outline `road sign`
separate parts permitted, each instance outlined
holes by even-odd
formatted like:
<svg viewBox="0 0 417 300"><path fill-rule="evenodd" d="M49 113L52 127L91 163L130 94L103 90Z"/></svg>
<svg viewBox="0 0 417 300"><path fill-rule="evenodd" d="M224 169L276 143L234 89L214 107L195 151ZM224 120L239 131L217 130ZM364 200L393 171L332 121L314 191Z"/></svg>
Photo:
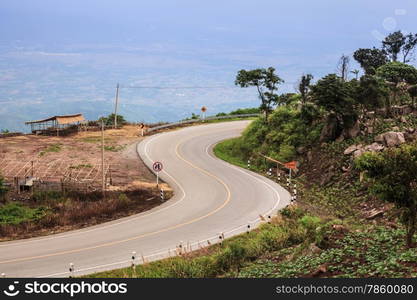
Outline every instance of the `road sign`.
<svg viewBox="0 0 417 300"><path fill-rule="evenodd" d="M153 165L153 169L155 172L159 172L162 171L163 167L163 164L162 163L157 161L158 162L154 162Z"/></svg>
<svg viewBox="0 0 417 300"><path fill-rule="evenodd" d="M153 169L155 173L156 171L157 187L159 186L159 172L161 172L163 168L163 164L160 162L157 161L153 163Z"/></svg>
<svg viewBox="0 0 417 300"><path fill-rule="evenodd" d="M288 169L296 169L297 167L297 162L295 161L290 161L292 162L285 163L284 166Z"/></svg>

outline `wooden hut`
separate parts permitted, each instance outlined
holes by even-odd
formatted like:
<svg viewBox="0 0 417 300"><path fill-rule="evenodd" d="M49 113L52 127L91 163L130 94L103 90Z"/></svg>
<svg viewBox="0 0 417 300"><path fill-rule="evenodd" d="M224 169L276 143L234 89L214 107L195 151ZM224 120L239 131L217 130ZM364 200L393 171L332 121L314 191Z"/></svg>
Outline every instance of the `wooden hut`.
<svg viewBox="0 0 417 300"><path fill-rule="evenodd" d="M35 134L54 135L67 134L74 131L77 131L80 125L86 122L82 114L76 114L72 115L67 115L55 116L45 119L25 122L25 124L31 126L31 132Z"/></svg>

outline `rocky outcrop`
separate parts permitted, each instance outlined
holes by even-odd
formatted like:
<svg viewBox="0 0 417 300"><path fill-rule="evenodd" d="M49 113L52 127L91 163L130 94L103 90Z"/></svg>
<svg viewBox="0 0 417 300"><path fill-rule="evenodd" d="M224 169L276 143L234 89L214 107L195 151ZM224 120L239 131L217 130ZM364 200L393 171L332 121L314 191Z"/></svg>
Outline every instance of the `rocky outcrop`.
<svg viewBox="0 0 417 300"><path fill-rule="evenodd" d="M403 133L401 132L390 131L385 133L384 133L374 138L375 142L380 142L381 144L381 139L383 144L388 147L392 147L400 145L404 143L405 143L405 138Z"/></svg>
<svg viewBox="0 0 417 300"><path fill-rule="evenodd" d="M385 147L382 145L375 142L369 145L365 146L365 150L368 151L375 152L382 151Z"/></svg>
<svg viewBox="0 0 417 300"><path fill-rule="evenodd" d="M356 158L362 155L363 153L368 152L377 152L382 151L385 147L382 145L378 143L374 142L374 143L365 146L361 144L353 145L352 145L345 149L344 154L345 155L352 155L353 153L353 157Z"/></svg>

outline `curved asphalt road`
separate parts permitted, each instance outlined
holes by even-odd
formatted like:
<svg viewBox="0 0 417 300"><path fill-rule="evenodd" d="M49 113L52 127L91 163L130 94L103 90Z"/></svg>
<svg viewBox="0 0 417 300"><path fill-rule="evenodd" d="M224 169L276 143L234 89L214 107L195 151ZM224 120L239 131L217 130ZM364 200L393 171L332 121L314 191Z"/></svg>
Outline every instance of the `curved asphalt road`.
<svg viewBox="0 0 417 300"><path fill-rule="evenodd" d="M80 230L40 238L0 243L0 273L5 273L7 277L65 277L69 275L68 270L69 263L75 263L75 276L83 274L123 267L129 264L132 251L136 251L139 263L142 255L158 254L146 259L151 260L166 257L168 253L167 249L173 249L183 241L184 246L191 244L196 250L198 241L216 240L220 232L224 232L226 238L245 231L248 223L252 222L252 228L261 215L266 217L289 203L290 196L287 191L275 183L259 175L231 165L214 157L212 153L212 146L222 140L237 136L248 125L249 121L238 121L190 127L149 137L138 145L138 153L149 167L153 161L163 161L164 167L161 177L173 187L175 194L173 198L157 208L144 213Z"/></svg>

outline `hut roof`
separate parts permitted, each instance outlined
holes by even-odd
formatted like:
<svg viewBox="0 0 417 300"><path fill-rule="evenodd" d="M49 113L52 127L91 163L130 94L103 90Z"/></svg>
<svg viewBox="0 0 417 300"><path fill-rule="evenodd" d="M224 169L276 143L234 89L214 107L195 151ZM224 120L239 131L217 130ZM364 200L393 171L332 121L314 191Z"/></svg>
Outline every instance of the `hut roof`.
<svg viewBox="0 0 417 300"><path fill-rule="evenodd" d="M73 115L67 115L55 116L45 119L41 120L29 121L24 123L27 124L35 124L42 123L50 121L56 121L59 125L68 124L79 122L85 121L85 120L82 114L75 114Z"/></svg>

